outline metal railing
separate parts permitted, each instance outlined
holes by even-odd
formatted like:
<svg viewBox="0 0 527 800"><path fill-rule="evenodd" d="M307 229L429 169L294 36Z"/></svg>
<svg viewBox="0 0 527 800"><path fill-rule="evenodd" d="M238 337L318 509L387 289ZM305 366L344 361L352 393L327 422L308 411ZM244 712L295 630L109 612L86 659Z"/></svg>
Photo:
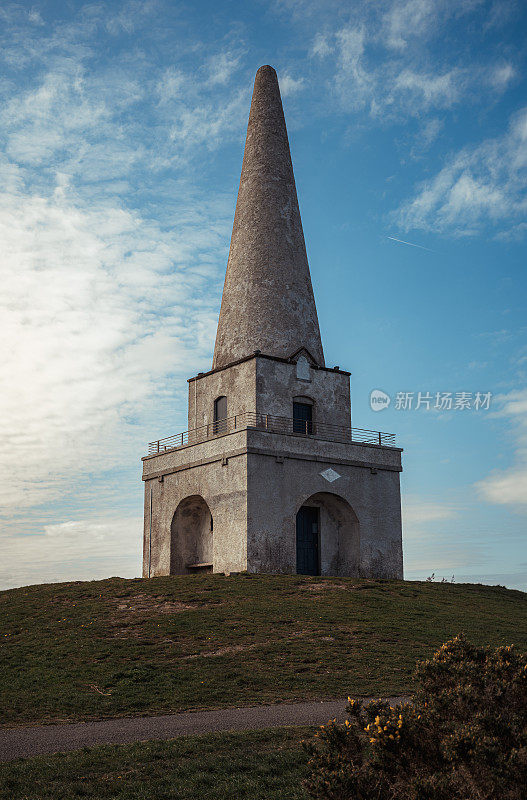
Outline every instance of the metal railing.
<svg viewBox="0 0 527 800"><path fill-rule="evenodd" d="M148 443L148 456L202 442L243 429L254 429L339 442L351 442L390 447L396 446L395 434L364 429L347 427L251 412L244 412L238 415L213 422L201 427Z"/></svg>

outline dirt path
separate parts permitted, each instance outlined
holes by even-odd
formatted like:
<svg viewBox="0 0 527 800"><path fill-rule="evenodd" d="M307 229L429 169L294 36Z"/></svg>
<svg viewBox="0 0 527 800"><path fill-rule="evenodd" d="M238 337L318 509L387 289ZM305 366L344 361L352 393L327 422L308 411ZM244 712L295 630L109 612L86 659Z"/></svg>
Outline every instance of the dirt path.
<svg viewBox="0 0 527 800"><path fill-rule="evenodd" d="M317 701L203 711L184 712L168 715L100 720L87 722L8 729L0 729L0 762L42 754L61 752L105 744L125 744L141 741L159 739L164 740L192 734L203 734L222 731L260 729L296 725L317 725L326 723L330 719L345 720L346 699ZM409 698L396 697L388 699L394 704L404 702Z"/></svg>

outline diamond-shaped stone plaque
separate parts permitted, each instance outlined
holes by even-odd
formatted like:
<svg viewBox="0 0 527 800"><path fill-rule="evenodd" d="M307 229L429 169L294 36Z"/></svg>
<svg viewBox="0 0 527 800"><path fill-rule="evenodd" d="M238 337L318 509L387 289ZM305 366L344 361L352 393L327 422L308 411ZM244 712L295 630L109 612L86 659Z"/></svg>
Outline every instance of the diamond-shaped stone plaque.
<svg viewBox="0 0 527 800"><path fill-rule="evenodd" d="M320 473L321 476L331 483L341 477L336 471L331 468L328 468Z"/></svg>

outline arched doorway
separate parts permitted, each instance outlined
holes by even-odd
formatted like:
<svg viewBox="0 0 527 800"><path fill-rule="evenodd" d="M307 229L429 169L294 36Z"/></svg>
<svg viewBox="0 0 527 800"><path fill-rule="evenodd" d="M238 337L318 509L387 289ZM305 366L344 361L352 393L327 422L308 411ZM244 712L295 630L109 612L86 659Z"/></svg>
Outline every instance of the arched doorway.
<svg viewBox="0 0 527 800"><path fill-rule="evenodd" d="M213 553L213 528L211 512L205 500L200 495L191 495L180 502L172 519L171 530L170 574L184 574L199 571L212 571Z"/></svg>
<svg viewBox="0 0 527 800"><path fill-rule="evenodd" d="M358 518L349 503L338 495L327 492L319 492L306 499L298 510L296 516L296 570L298 574L354 576L358 576L360 560L360 535Z"/></svg>

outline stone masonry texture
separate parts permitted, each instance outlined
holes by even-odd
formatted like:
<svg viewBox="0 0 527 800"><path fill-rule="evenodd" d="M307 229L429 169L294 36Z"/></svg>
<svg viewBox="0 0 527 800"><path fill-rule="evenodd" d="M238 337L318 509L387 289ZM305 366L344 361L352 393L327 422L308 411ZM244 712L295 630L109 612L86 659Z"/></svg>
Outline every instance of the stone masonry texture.
<svg viewBox="0 0 527 800"><path fill-rule="evenodd" d="M305 568L301 507L317 509L310 552L317 551L317 574L375 578L403 578L403 564L400 489L401 449L374 436L361 442L359 432L351 429L350 373L338 368L326 368L309 270L277 75L271 66L263 66L256 76L212 368L189 379L188 435L158 443L143 461L145 492L143 573L145 577L206 571L292 573ZM294 409L305 409L310 406L310 431L293 425Z"/></svg>
<svg viewBox="0 0 527 800"><path fill-rule="evenodd" d="M287 134L276 72L271 66L263 66L257 72L250 111L244 157L213 360L213 368L224 366L259 349L266 354L288 357L301 347L306 348L319 366L325 364L304 239Z"/></svg>

